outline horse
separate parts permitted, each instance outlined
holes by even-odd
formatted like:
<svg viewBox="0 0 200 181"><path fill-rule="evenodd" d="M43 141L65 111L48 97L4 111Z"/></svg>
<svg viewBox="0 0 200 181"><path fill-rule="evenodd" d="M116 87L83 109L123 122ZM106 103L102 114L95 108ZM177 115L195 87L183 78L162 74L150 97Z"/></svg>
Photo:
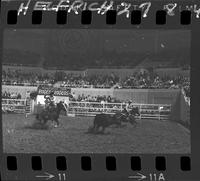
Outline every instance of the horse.
<svg viewBox="0 0 200 181"><path fill-rule="evenodd" d="M44 109L40 112L42 113L36 114L36 119L40 121L41 123L45 125L46 124L48 120L55 121L57 125L55 126L56 128L59 124L58 118L59 118L60 113L62 110L66 111L64 105L63 106L63 102L60 101L60 102L56 104L56 106L49 111L48 111L45 109Z"/></svg>
<svg viewBox="0 0 200 181"><path fill-rule="evenodd" d="M137 124L137 122L135 120L135 116L140 116L140 112L138 107L134 107L129 111L129 115L128 118L129 122L133 125Z"/></svg>
<svg viewBox="0 0 200 181"><path fill-rule="evenodd" d="M130 123L130 124L135 126L137 123L135 120L135 116L140 116L139 108L138 107L134 107L127 113L129 114L125 114L120 111L116 112L114 116L114 117L120 121L121 123L120 127L121 126L122 126L123 121L125 123Z"/></svg>
<svg viewBox="0 0 200 181"><path fill-rule="evenodd" d="M137 115L140 116L140 114L139 107L134 107L128 112L133 115Z"/></svg>
<svg viewBox="0 0 200 181"><path fill-rule="evenodd" d="M94 119L92 130L95 132L99 132L100 128L102 128L101 132L104 133L105 129L110 126L113 125L119 125L119 126L121 125L121 121L117 119L116 118L115 116L102 113L101 114L97 114Z"/></svg>

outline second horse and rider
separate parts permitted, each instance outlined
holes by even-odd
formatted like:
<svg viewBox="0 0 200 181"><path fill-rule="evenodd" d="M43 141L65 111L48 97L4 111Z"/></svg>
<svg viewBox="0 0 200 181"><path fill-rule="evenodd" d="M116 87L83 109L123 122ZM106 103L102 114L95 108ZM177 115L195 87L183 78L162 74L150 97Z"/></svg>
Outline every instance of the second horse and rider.
<svg viewBox="0 0 200 181"><path fill-rule="evenodd" d="M56 122L55 128L56 127L59 125L59 117L61 110L66 111L66 106L65 108L64 102L60 101L59 103L55 103L54 97L54 93L52 90L49 95L44 95L45 101L45 105L44 109L40 110L42 111L36 114L36 119L40 121L41 124L46 124L48 120L50 120Z"/></svg>
<svg viewBox="0 0 200 181"><path fill-rule="evenodd" d="M135 116L139 116L140 114L139 109L138 107L134 107L130 110L126 109L129 107L125 107L122 111L119 111L112 115L104 113L97 114L94 119L93 126L89 128L89 130L88 131L96 133L101 132L103 133L107 127L111 126L112 125L122 126L122 123L125 122L129 123L132 125L136 125L137 123L135 120ZM60 103L55 103L54 94L54 92L52 91L48 94L50 95L44 95L45 101L45 105L44 109L41 110L41 112L36 114L36 119L40 121L40 123L45 124L46 124L48 120L54 121L57 123L56 126L56 128L59 124L59 116L61 111L67 111L63 101L58 102Z"/></svg>
<svg viewBox="0 0 200 181"><path fill-rule="evenodd" d="M95 116L93 126L88 129L89 132L96 133L104 133L105 129L110 126L113 125L118 125L116 126L121 127L123 122L126 123L130 123L130 124L135 126L137 123L135 117L140 115L139 109L138 107L134 107L129 111L125 108L121 111L119 111L112 115L103 113L99 114L98 114Z"/></svg>

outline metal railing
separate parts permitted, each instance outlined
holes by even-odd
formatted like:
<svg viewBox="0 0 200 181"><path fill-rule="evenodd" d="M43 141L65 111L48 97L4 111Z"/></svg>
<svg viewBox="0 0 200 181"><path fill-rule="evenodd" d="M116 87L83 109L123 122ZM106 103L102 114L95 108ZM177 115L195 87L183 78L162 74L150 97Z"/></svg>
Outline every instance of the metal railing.
<svg viewBox="0 0 200 181"><path fill-rule="evenodd" d="M97 114L103 113L108 114L113 114L117 112L118 111L122 111L128 105L121 103L109 103L89 102L70 102L68 108L68 114L86 116L94 116ZM169 119L171 112L171 105L167 104L131 104L128 108L130 111L132 107L138 107L140 112L140 116L137 117L140 119L144 119L142 118L149 119L157 119L161 120L165 119Z"/></svg>
<svg viewBox="0 0 200 181"><path fill-rule="evenodd" d="M31 111L31 107L29 106L31 106L27 99L2 99L2 111L10 111L14 113L18 113L25 114L25 113L27 114Z"/></svg>
<svg viewBox="0 0 200 181"><path fill-rule="evenodd" d="M119 111L122 111L127 105L123 103L110 103L90 102L84 102L70 101L68 106L66 107L68 115L83 116L94 116L97 114L103 113L108 114L114 114ZM131 110L133 106L134 107L138 107L139 108L140 116L137 116L137 118L142 119L151 119L166 120L170 118L171 110L171 105L169 104L139 104L135 103L130 105L129 104L128 109ZM26 102L29 100L23 99L2 99L2 109L5 108L12 108L13 112L18 113L26 113L27 115L27 111L32 110L30 106L31 106L30 102Z"/></svg>

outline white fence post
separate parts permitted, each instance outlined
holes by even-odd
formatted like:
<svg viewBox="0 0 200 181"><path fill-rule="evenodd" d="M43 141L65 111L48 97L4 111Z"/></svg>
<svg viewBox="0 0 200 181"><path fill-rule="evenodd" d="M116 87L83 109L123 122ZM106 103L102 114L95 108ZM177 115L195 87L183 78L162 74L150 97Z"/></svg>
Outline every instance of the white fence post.
<svg viewBox="0 0 200 181"><path fill-rule="evenodd" d="M142 105L140 103L139 107L140 115L140 121L142 117L141 111Z"/></svg>

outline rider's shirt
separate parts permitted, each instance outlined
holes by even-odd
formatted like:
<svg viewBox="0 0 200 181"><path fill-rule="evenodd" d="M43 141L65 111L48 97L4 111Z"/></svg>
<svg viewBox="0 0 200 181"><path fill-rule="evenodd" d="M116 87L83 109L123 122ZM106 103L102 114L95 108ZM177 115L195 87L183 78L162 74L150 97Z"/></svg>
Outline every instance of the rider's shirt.
<svg viewBox="0 0 200 181"><path fill-rule="evenodd" d="M127 102L126 106L126 110L130 109L129 108L129 104Z"/></svg>
<svg viewBox="0 0 200 181"><path fill-rule="evenodd" d="M122 112L123 114L127 116L128 114L127 108L126 110L125 108Z"/></svg>
<svg viewBox="0 0 200 181"><path fill-rule="evenodd" d="M54 103L55 101L53 96L46 95L44 96L45 100L45 105L48 106L54 105Z"/></svg>

